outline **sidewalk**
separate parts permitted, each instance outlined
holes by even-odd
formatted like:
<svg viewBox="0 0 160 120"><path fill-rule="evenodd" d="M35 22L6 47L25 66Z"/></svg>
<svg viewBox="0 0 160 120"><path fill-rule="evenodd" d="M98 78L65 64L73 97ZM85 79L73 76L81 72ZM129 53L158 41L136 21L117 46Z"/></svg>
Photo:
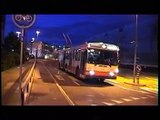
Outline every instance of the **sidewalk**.
<svg viewBox="0 0 160 120"><path fill-rule="evenodd" d="M20 105L19 90L19 66L12 68L5 71L1 72L2 78L1 80L2 84L2 93L1 98L2 96L2 103L0 104L5 105ZM28 73L28 71L32 65L32 61L28 62L26 62L26 63L22 65L22 79L25 79Z"/></svg>
<svg viewBox="0 0 160 120"><path fill-rule="evenodd" d="M133 81L133 75L130 70L126 73L122 73L118 75L116 80L108 80L116 84L123 84L125 86L129 87L133 87L137 88L138 86L138 89L143 90L154 93L158 94L158 73L157 75L155 74L148 74L148 75L145 73L141 73L139 79L139 84L137 84L137 78L134 84Z"/></svg>

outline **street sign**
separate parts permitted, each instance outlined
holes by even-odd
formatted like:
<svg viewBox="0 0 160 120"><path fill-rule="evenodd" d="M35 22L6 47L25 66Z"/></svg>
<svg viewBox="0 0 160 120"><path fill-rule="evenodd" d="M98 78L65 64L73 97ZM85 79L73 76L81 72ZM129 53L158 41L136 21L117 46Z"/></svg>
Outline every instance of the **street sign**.
<svg viewBox="0 0 160 120"><path fill-rule="evenodd" d="M137 72L140 72L141 71L141 67L142 66L138 65L136 67Z"/></svg>
<svg viewBox="0 0 160 120"><path fill-rule="evenodd" d="M12 18L12 19L14 23L17 27L22 28L22 29L31 27L34 23L36 18L36 15L30 14L15 14L17 15L13 15Z"/></svg>
<svg viewBox="0 0 160 120"><path fill-rule="evenodd" d="M23 103L24 99L23 101L24 96L22 95L24 95L21 87L22 81L22 69L23 53L23 44L24 34L24 30L30 27L34 24L36 17L36 15L24 14L15 14L17 15L12 15L12 20L13 22L17 27L22 29L21 36L21 43L20 58L20 71L19 75L20 73L19 82L19 89L20 97L21 105L25 104Z"/></svg>

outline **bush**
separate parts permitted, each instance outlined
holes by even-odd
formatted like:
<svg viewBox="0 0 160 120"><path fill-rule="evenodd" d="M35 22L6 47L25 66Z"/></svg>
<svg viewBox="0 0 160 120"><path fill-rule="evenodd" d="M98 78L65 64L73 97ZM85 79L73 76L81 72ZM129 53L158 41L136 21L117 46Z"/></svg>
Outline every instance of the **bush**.
<svg viewBox="0 0 160 120"><path fill-rule="evenodd" d="M18 65L19 65L19 61L20 57L19 59L19 54L15 53L5 52L5 54L2 58L1 56L1 63L2 67L1 65L1 71L3 71L9 69Z"/></svg>

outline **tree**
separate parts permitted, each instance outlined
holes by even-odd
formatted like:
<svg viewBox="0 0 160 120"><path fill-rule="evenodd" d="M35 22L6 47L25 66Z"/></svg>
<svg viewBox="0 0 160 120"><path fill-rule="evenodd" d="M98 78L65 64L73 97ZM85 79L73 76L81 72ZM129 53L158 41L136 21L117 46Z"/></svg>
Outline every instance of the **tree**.
<svg viewBox="0 0 160 120"><path fill-rule="evenodd" d="M7 36L4 41L4 46L0 49L2 50L1 53L2 53L1 56L1 64L2 68L1 66L2 70L1 68L2 71L8 69L17 65L19 65L20 61L19 63L20 57L19 58L20 50L20 42L17 37L13 32L10 32Z"/></svg>
<svg viewBox="0 0 160 120"><path fill-rule="evenodd" d="M10 32L6 38L5 37L4 43L5 47L8 52L13 52L14 50L14 52L19 54L20 52L20 41L14 32Z"/></svg>

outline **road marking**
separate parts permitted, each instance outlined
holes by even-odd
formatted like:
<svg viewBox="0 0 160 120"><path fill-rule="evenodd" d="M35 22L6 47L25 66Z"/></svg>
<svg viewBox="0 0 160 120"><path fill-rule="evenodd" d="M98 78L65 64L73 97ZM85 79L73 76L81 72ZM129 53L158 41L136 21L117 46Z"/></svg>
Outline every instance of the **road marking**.
<svg viewBox="0 0 160 120"><path fill-rule="evenodd" d="M64 97L70 105L75 105L73 102L66 93L63 89L58 83L57 81L50 72L45 65L44 67L48 72L52 78L55 82L56 85Z"/></svg>
<svg viewBox="0 0 160 120"><path fill-rule="evenodd" d="M147 99L147 97L140 97L143 99Z"/></svg>
<svg viewBox="0 0 160 120"><path fill-rule="evenodd" d="M81 85L75 81L72 81L79 86Z"/></svg>
<svg viewBox="0 0 160 120"><path fill-rule="evenodd" d="M150 95L145 95L151 98L154 98L154 96Z"/></svg>
<svg viewBox="0 0 160 120"><path fill-rule="evenodd" d="M116 86L124 89L127 90L133 91L141 93L148 94L148 92L137 90L132 89L128 88L115 84L111 81L107 81L108 83Z"/></svg>
<svg viewBox="0 0 160 120"><path fill-rule="evenodd" d="M116 105L114 103L102 102L104 104L109 106Z"/></svg>
<svg viewBox="0 0 160 120"><path fill-rule="evenodd" d="M154 78L146 77L144 78L153 80ZM155 80L156 80L157 79L155 79Z"/></svg>
<svg viewBox="0 0 160 120"><path fill-rule="evenodd" d="M59 75L55 75L58 80L63 80L64 81L63 77Z"/></svg>
<svg viewBox="0 0 160 120"><path fill-rule="evenodd" d="M123 100L128 102L133 100L130 99L122 98L121 98Z"/></svg>
<svg viewBox="0 0 160 120"><path fill-rule="evenodd" d="M156 93L158 93L158 89L152 89L151 91L151 88L144 87L140 87L140 89L144 90L154 93L158 94ZM154 90L154 91L153 92L153 90Z"/></svg>
<svg viewBox="0 0 160 120"><path fill-rule="evenodd" d="M97 106L97 104L91 104L91 106Z"/></svg>
<svg viewBox="0 0 160 120"><path fill-rule="evenodd" d="M72 80L75 80L75 78L71 76L67 76Z"/></svg>
<svg viewBox="0 0 160 120"><path fill-rule="evenodd" d="M134 100L139 100L141 98L133 97L129 97L132 98Z"/></svg>
<svg viewBox="0 0 160 120"><path fill-rule="evenodd" d="M115 83L120 83L114 80L106 79L103 81L107 81L105 82L109 81Z"/></svg>
<svg viewBox="0 0 160 120"><path fill-rule="evenodd" d="M86 96L93 97L94 97L94 95L90 94Z"/></svg>
<svg viewBox="0 0 160 120"><path fill-rule="evenodd" d="M52 98L52 100L57 100L57 98Z"/></svg>
<svg viewBox="0 0 160 120"><path fill-rule="evenodd" d="M124 103L122 101L114 100L112 98L111 102L112 101L119 104Z"/></svg>

